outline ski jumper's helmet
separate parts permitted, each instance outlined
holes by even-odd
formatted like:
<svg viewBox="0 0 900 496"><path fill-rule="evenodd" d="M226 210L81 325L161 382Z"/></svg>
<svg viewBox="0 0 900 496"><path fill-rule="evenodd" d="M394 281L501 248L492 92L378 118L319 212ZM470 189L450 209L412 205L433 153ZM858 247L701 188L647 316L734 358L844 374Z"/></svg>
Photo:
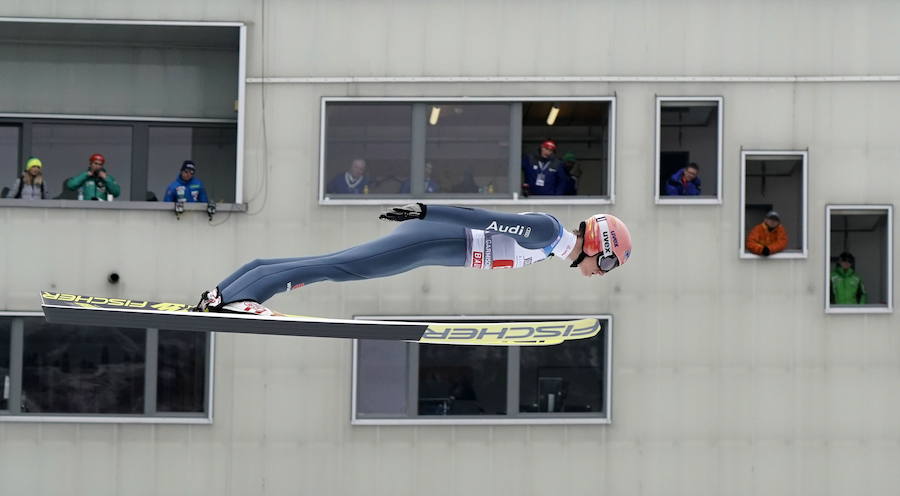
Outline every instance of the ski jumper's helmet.
<svg viewBox="0 0 900 496"><path fill-rule="evenodd" d="M581 223L580 228L583 234L582 252L571 266L576 267L584 258L599 254L598 265L603 272L607 272L627 262L631 254L631 239L629 231L624 222L614 216L606 214L597 214Z"/></svg>

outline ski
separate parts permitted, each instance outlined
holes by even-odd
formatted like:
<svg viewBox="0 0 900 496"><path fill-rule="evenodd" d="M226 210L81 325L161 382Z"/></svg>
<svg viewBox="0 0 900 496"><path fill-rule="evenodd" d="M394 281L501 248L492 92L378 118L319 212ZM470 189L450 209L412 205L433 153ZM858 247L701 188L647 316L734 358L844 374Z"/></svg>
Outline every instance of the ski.
<svg viewBox="0 0 900 496"><path fill-rule="evenodd" d="M433 344L516 346L561 344L566 341L593 337L601 331L601 322L595 318L556 321L508 323L438 323L336 319L301 316L258 316L226 313L192 312L193 306L180 303L162 302L135 299L89 296L66 293L43 291L41 295L42 307L46 320L51 323L72 324L89 326L147 328L185 331L250 333L254 334L358 339L397 340Z"/></svg>

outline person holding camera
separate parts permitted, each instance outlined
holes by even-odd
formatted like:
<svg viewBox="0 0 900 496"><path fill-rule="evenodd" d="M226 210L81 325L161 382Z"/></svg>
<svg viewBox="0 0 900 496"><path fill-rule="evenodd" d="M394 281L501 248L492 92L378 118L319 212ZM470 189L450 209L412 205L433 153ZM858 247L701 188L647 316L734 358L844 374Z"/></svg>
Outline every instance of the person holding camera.
<svg viewBox="0 0 900 496"><path fill-rule="evenodd" d="M102 154L92 154L89 159L89 166L87 171L71 178L66 181L66 187L71 190L78 190L78 200L85 200L111 201L114 197L118 197L121 191L120 187L113 176L107 173L104 168L105 158Z"/></svg>

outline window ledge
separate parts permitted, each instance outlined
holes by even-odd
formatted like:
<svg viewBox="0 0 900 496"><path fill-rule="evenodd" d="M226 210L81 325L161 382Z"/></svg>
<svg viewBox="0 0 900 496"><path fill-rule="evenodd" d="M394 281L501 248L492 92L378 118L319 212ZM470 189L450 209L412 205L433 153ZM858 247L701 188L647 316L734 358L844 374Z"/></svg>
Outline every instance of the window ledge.
<svg viewBox="0 0 900 496"><path fill-rule="evenodd" d="M767 256L760 256L744 251L741 252L740 258L744 259L804 259L809 258L806 250L787 250Z"/></svg>
<svg viewBox="0 0 900 496"><path fill-rule="evenodd" d="M92 415L63 414L51 415L19 414L15 415L0 414L0 422L57 423L86 423L109 424L203 424L209 425L213 423L211 417L205 414L201 416L150 416Z"/></svg>
<svg viewBox="0 0 900 496"><path fill-rule="evenodd" d="M17 208L51 208L74 209L97 209L120 210L147 210L174 211L174 203L168 202L112 201L114 202L75 200L32 200L10 199L0 199L0 208L8 207ZM247 204L224 203L216 203L216 212L247 212ZM184 203L185 211L201 211L205 213L207 208L207 203Z"/></svg>

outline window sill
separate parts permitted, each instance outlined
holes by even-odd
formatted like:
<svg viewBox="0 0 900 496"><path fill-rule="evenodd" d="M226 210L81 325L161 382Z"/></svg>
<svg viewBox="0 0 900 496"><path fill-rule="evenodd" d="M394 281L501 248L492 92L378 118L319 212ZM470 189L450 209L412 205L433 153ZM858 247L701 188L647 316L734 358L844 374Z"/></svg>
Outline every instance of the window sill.
<svg viewBox="0 0 900 496"><path fill-rule="evenodd" d="M14 415L2 414L0 418L0 423L5 422L63 423L89 423L112 424L201 424L212 425L212 419L209 415L177 417L173 416L132 416L102 415L54 415L24 414Z"/></svg>
<svg viewBox="0 0 900 496"><path fill-rule="evenodd" d="M438 425L588 425L611 424L610 417L576 417L563 417L541 418L533 417L521 418L452 418L444 417L431 419L427 418L416 418L394 419L387 418L379 419L368 418L364 419L357 418L351 419L351 425L393 426Z"/></svg>
<svg viewBox="0 0 900 496"><path fill-rule="evenodd" d="M17 208L51 208L74 209L138 210L174 211L174 203L168 202L112 201L114 202L74 200L32 200L10 199L0 199L0 208L8 207ZM247 212L247 204L224 203L215 204L217 212ZM207 209L207 203L184 203L185 211L200 211L205 213Z"/></svg>
<svg viewBox="0 0 900 496"><path fill-rule="evenodd" d="M807 250L787 250L766 257L757 255L744 251L741 252L740 258L743 259L804 259L808 258Z"/></svg>
<svg viewBox="0 0 900 496"><path fill-rule="evenodd" d="M893 313L892 307L887 305L882 304L878 305L874 304L871 305L867 304L865 305L831 305L827 306L825 312L828 314L888 314Z"/></svg>
<svg viewBox="0 0 900 496"><path fill-rule="evenodd" d="M655 203L658 205L721 205L722 201L720 198L716 197L692 196L694 197L661 197L656 199Z"/></svg>

